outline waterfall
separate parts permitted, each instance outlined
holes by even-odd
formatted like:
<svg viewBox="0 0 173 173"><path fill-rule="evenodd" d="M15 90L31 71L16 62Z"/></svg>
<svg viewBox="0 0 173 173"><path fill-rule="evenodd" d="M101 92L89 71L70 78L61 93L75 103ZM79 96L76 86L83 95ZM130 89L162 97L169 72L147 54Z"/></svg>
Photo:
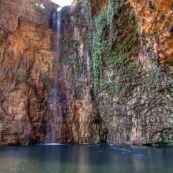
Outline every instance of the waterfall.
<svg viewBox="0 0 173 173"><path fill-rule="evenodd" d="M60 56L60 46L61 28L61 11L59 10L53 14L53 30L57 32L57 42L56 51L56 55L54 59L54 70L52 76L53 74L54 79L55 79L53 88L51 88L48 92L48 100L50 107L51 112L50 125L45 129L47 130L46 143L48 142L55 143L57 142L56 137L56 120L58 116L58 109L59 97L58 80L58 64Z"/></svg>

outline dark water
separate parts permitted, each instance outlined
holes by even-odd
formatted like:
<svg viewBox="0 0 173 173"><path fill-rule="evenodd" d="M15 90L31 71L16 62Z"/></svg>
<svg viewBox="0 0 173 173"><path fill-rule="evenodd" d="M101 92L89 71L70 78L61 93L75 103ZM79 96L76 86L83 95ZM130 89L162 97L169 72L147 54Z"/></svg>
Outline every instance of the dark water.
<svg viewBox="0 0 173 173"><path fill-rule="evenodd" d="M173 173L173 147L163 148L142 147L124 146L95 145L60 145L58 146L35 146L5 147L0 147L0 173Z"/></svg>

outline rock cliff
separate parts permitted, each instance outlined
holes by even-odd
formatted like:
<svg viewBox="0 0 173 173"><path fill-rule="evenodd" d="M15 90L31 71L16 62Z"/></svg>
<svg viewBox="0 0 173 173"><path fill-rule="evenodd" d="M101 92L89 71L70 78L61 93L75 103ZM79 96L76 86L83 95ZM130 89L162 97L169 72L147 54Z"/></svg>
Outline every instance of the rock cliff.
<svg viewBox="0 0 173 173"><path fill-rule="evenodd" d="M90 0L76 1L76 6L65 7L61 10L62 20L61 32L57 33L53 27L53 21L52 16L58 6L48 0L14 0L1 0L0 5L0 116L0 145L29 144L51 142L52 129L55 128L55 141L63 143L98 143L102 142L138 144L172 144L173 140L173 114L172 61L172 1L150 1L142 0L138 1L112 0L106 1ZM59 43L60 49L56 50Z"/></svg>
<svg viewBox="0 0 173 173"><path fill-rule="evenodd" d="M49 27L49 16L52 11L56 9L56 5L48 1L40 1L18 0L13 1L9 0L2 0L0 3L0 62L1 65L0 70L0 123L0 145L9 144L14 144L18 143L23 144L28 144L34 142L38 139L42 141L45 133L45 127L46 103L45 92L46 82L45 78L47 75L48 70L52 68L52 60L55 53L52 51L50 42L51 42L52 31ZM36 3L44 3L46 9L39 8L38 9Z"/></svg>
<svg viewBox="0 0 173 173"><path fill-rule="evenodd" d="M13 145L20 144L24 145L38 143L51 142L52 127L55 126L56 130L56 142L67 143L85 143L100 142L99 134L102 133L102 140L106 143L106 129L96 122L97 112L90 94L91 88L87 83L85 75L86 62L82 58L86 52L82 49L81 37L78 30L75 14L79 13L72 8L64 10L63 32L63 36L52 30L53 24L52 14L55 12L58 6L48 0L36 1L22 0L8 1L3 0L0 4L1 15L0 26L1 30L0 41L1 66L0 75L0 98L1 102L0 111L0 145ZM61 58L57 61L56 56L60 53L56 51L58 37L61 41ZM57 83L57 98L56 102L54 101L55 89L55 83ZM75 70L82 64L80 74L75 74ZM58 62L58 78L55 78L57 72L56 65ZM56 110L57 115L55 119L51 118ZM66 63L69 57L72 64ZM75 12L69 16L70 10ZM71 71L70 67L74 68ZM70 50L74 52L69 53Z"/></svg>
<svg viewBox="0 0 173 173"><path fill-rule="evenodd" d="M107 141L113 143L146 144L172 144L172 106L173 102L172 87L172 48L171 44L172 38L171 30L172 24L172 15L171 1L161 1L157 2L153 1L124 1L122 0L118 1L110 0L107 4L107 1L98 4L96 0L83 1L85 5L85 12L87 31L83 34L85 39L84 42L89 51L90 57L90 68L88 78L93 87L94 94L94 98L96 102L98 113L102 122L105 122L108 129Z"/></svg>
<svg viewBox="0 0 173 173"><path fill-rule="evenodd" d="M172 16L173 12L173 2L169 0L163 0L159 1L159 0L154 1L152 0L148 1L144 0L135 1L133 0L129 0L132 5L138 18L138 23L140 27L140 32L143 40L148 48L151 48L159 57L160 63L164 63L172 65L173 59L172 34L173 26L173 20Z"/></svg>

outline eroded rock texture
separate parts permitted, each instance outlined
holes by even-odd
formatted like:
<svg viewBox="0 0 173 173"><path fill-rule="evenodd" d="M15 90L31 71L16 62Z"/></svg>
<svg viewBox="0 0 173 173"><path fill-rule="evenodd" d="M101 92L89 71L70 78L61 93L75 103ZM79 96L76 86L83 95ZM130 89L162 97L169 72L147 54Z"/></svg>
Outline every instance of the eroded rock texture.
<svg viewBox="0 0 173 173"><path fill-rule="evenodd" d="M61 32L56 33L52 16L56 16L55 10L57 6L48 0L36 1L22 0L1 0L0 5L0 107L0 145L13 144L25 144L50 142L73 143L98 143L102 142L138 144L173 144L173 119L172 55L172 1L139 1L111 0L107 1L87 0L72 7L64 7L61 12L62 18ZM40 4L45 5L43 9ZM58 43L60 47L57 52Z"/></svg>
<svg viewBox="0 0 173 173"><path fill-rule="evenodd" d="M48 77L48 71L52 69L52 60L55 54L51 49L50 41L51 41L52 30L48 28L49 24L49 15L51 11L55 9L55 5L50 2L47 2L45 11L39 11L34 8L35 3L27 0L17 0L13 1L7 0L2 0L0 4L0 76L0 145L21 143L22 144L28 144L38 140L44 140L46 119L45 118L47 114L45 91L46 91L46 80ZM42 4L44 1L40 1Z"/></svg>
<svg viewBox="0 0 173 173"><path fill-rule="evenodd" d="M56 128L56 137L59 142L82 143L93 143L106 142L107 134L107 129L103 122L102 124L97 114L97 107L94 99L93 98L93 89L87 78L88 74L88 69L89 57L88 52L83 41L82 36L86 29L86 26L84 12L84 8L81 4L78 8L74 7L64 7L61 12L62 14L62 31L61 35L58 34L60 38L60 49L58 62L58 96L57 109ZM57 43L55 39L55 48L57 47Z"/></svg>
<svg viewBox="0 0 173 173"><path fill-rule="evenodd" d="M138 18L139 25L142 38L144 41L147 47L153 49L155 53L159 56L160 60L160 63L166 63L172 65L173 63L173 42L172 38L173 26L173 20L172 16L173 12L173 2L170 0L155 0L157 1L151 0L141 0L137 1L133 0L129 0L131 3L133 7Z"/></svg>
<svg viewBox="0 0 173 173"><path fill-rule="evenodd" d="M52 142L52 132L55 127L55 142L78 143L95 143L100 142L100 134L102 134L101 140L106 143L106 137L107 131L105 127L97 122L97 111L91 96L92 88L88 83L85 75L87 66L87 53L83 46L77 25L76 14L80 12L70 8L63 11L63 33L59 33L53 32L51 28L53 24L52 15L58 7L50 1L46 0L40 1L18 0L12 1L2 0L0 3L0 13L1 17L0 22L0 105L0 145L13 144L25 144ZM61 50L57 53L57 38L60 38ZM39 7L42 3L46 9ZM79 72L75 73L77 68L81 68ZM64 63L68 59L71 64ZM61 54L59 59L55 58ZM75 14L69 15L70 12ZM52 117L56 114L55 118Z"/></svg>
<svg viewBox="0 0 173 173"><path fill-rule="evenodd" d="M170 31L163 29L165 27L171 26L172 19L171 16L170 1L159 1L157 4L152 1L118 1L110 0L108 6L102 13L92 14L93 5L96 1L92 0L93 4L89 1L85 1L85 9L87 28L87 38L85 43L90 51L91 58L90 61L90 70L89 79L92 84L98 112L103 122L105 122L108 129L108 142L138 144L157 144L172 143L172 109L173 101L172 89L171 45L164 49L165 46L159 48L158 45L166 45L172 41ZM164 14L166 18L164 19L158 18ZM151 36L147 37L148 32L153 32ZM154 19L153 23L145 20L151 20ZM165 39L160 41L163 34ZM168 13L164 12L168 9Z"/></svg>

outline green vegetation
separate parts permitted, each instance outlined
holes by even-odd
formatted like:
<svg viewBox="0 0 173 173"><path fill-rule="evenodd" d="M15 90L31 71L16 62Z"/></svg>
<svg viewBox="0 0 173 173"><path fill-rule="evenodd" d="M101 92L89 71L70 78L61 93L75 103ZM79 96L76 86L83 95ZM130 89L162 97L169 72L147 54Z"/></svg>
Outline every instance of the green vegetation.
<svg viewBox="0 0 173 173"><path fill-rule="evenodd" d="M92 72L91 74L94 78L93 83L94 81L94 93L97 98L97 94L106 90L109 96L113 97L115 95L115 91L118 89L120 93L124 95L128 92L134 88L132 84L135 80L138 74L136 74L137 68L138 68L135 62L131 55L135 55L139 46L137 27L137 25L135 25L134 10L127 5L117 2L110 0L109 5L106 10L105 10L99 15L94 17L94 18L91 22L88 14L87 23L89 27L89 32L90 30L88 41L87 43L92 55L92 60L90 66ZM116 80L117 77L121 79L118 84ZM112 70L113 76L107 72ZM107 101L111 104L113 102Z"/></svg>
<svg viewBox="0 0 173 173"><path fill-rule="evenodd" d="M33 8L37 11L41 13L45 13L45 8L43 4L39 5L37 3L33 5Z"/></svg>
<svg viewBox="0 0 173 173"><path fill-rule="evenodd" d="M94 96L100 109L100 114L108 115L109 109L117 98L121 104L125 103L134 93L136 88L140 86L142 90L150 90L149 92L157 93L163 90L168 90L171 86L171 80L162 72L160 68L150 68L150 69L147 75L145 71L141 70L141 65L138 60L139 52L146 52L140 42L140 37L138 33L139 28L136 21L134 10L131 6L124 1L118 2L120 1L109 0L109 6L99 15L92 16L90 4L87 0L83 1L85 8L85 14L87 29L87 35L82 32L84 27L84 23L77 23L79 31L91 58L87 74L88 82L94 86ZM80 45L79 41L73 39L65 35L63 39L63 50L61 62L68 67L68 81L75 81L74 77L80 74L84 59L78 60L74 58L78 53L78 45ZM76 15L81 19L76 21L84 21L80 13L81 7L81 0L76 7ZM164 75L165 83L160 82ZM150 33L150 35L155 35L155 33ZM155 67L154 63L152 67Z"/></svg>
<svg viewBox="0 0 173 173"><path fill-rule="evenodd" d="M151 50L147 50L140 39L138 32L140 30L135 17L134 9L128 4L117 1L109 0L109 6L99 15L91 16L89 3L86 3L86 18L88 29L88 34L85 39L85 43L91 55L89 76L88 77L89 83L92 83L94 87L94 94L98 108L98 113L105 122L107 122L109 132L114 130L113 134L122 133L117 121L115 126L115 114L120 115L122 119L125 114L127 107L128 101L131 100L131 108L137 115L144 111L142 115L146 118L148 116L148 112L155 114L155 109L159 109L160 105L167 105L169 108L173 102L171 93L172 83L172 79L158 67L157 61L157 57ZM154 60L150 62L150 66L146 65L147 71L142 66L145 64L140 64L139 57L139 52ZM164 102L161 100L167 93L171 97ZM143 97L147 97L148 104L143 104L144 100ZM150 36L154 36L158 33L150 33ZM121 107L125 104L125 107L121 109L115 106ZM168 111L164 113L169 116L170 112ZM146 134L145 129L143 129L143 134ZM140 107L142 103L143 107Z"/></svg>
<svg viewBox="0 0 173 173"><path fill-rule="evenodd" d="M66 66L68 70L66 70L66 79L63 80L67 80L69 82L73 82L74 80L75 75L77 75L77 73L80 69L80 64L76 64L74 59L72 57L78 56L77 55L78 51L77 49L79 45L80 44L78 40L74 40L68 36L66 35L64 35L63 40L63 42L61 50L62 50L61 59L59 60L59 64L60 64L59 68L61 68L61 64L65 65ZM63 71L61 70L60 70L61 72Z"/></svg>
<svg viewBox="0 0 173 173"><path fill-rule="evenodd" d="M16 79L21 82L26 82L27 78L28 75L26 71L19 71L17 74Z"/></svg>
<svg viewBox="0 0 173 173"><path fill-rule="evenodd" d="M72 22L64 27L61 56L60 63L59 68L65 68L60 71L67 82L75 83L82 75L88 79L88 86L92 86L91 91L92 98L96 104L98 112L97 117L98 121L104 120L107 124L109 134L120 136L128 131L131 132L132 124L132 118L134 118L146 127L142 127L142 135L147 138L148 133L147 128L152 128L152 122L147 124L146 121L150 121L151 117L156 116L157 121L160 121L162 115L164 114L169 117L171 117L171 108L173 103L172 80L172 70L163 71L163 67L159 67L159 57L155 55L152 49L148 49L143 43L139 33L140 29L137 23L134 10L130 5L130 3L125 3L125 1L119 1L109 0L109 5L100 13L93 14L91 6L88 0L83 0L84 5L79 2L72 14L76 22ZM74 40L70 28L77 27L83 41ZM87 50L88 56L84 55L81 56L79 48L84 42L83 49ZM83 91L76 89L75 94L76 99L81 99ZM157 36L157 33L149 32L147 36L150 38ZM122 124L126 121L130 124L127 128ZM162 137L164 142L166 138ZM80 12L83 11L85 10L84 14ZM67 74L63 74L63 70ZM160 109L164 106L164 110Z"/></svg>
<svg viewBox="0 0 173 173"><path fill-rule="evenodd" d="M4 55L11 56L13 55L13 50L6 49L4 52L6 54Z"/></svg>

